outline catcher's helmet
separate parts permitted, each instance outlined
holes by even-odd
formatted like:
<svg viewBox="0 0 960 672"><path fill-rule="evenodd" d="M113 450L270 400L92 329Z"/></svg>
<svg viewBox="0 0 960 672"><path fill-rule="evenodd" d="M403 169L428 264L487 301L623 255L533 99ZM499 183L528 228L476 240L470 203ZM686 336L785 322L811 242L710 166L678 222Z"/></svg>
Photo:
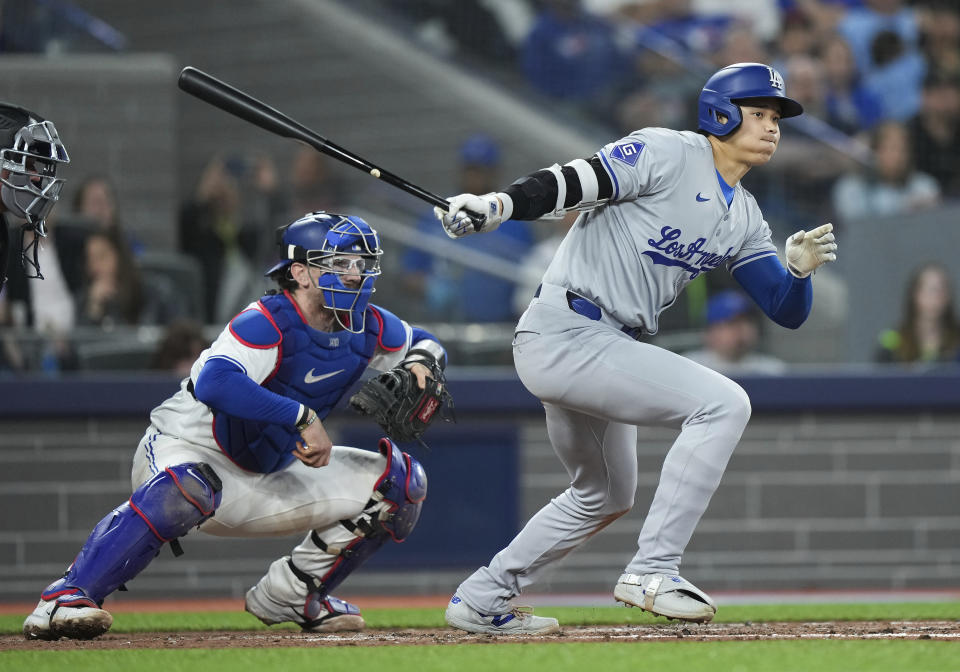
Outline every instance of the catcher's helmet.
<svg viewBox="0 0 960 672"><path fill-rule="evenodd" d="M723 68L715 73L708 79L699 96L698 103L698 129L716 136L725 136L737 129L742 122L742 115L738 103L748 100L773 100L780 104L782 118L798 116L803 112L802 106L796 101L786 96L783 78L773 67L758 63L738 63ZM721 114L727 117L726 123L721 123L717 114Z"/></svg>
<svg viewBox="0 0 960 672"><path fill-rule="evenodd" d="M281 260L267 271L266 275L273 276L288 269L292 263L299 262L322 270L316 279L317 286L322 289L325 305L333 310L338 324L343 328L358 334L364 330L366 310L376 277L380 275L380 258L382 251L378 234L360 217L319 211L308 214L278 230L278 243L281 249ZM360 286L346 286L341 279L347 275L359 275Z"/></svg>

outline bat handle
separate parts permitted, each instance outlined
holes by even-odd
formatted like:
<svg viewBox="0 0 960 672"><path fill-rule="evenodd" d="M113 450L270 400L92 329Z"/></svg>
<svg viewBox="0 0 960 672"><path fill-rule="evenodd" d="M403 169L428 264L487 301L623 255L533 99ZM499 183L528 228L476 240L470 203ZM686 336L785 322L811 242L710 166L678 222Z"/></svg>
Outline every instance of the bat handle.
<svg viewBox="0 0 960 672"><path fill-rule="evenodd" d="M471 221L473 225L475 232L480 232L482 229L486 221L486 216L470 211L465 211L467 215Z"/></svg>

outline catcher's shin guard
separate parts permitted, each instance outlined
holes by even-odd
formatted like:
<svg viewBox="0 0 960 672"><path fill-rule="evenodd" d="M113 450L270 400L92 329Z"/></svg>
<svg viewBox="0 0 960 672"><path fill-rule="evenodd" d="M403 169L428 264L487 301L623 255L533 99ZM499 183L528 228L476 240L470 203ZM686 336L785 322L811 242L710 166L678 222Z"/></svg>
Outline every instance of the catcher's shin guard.
<svg viewBox="0 0 960 672"><path fill-rule="evenodd" d="M337 533L331 535L314 532L311 536L313 543L326 553L337 556L331 568L318 579L312 578L312 588L326 596L383 545L388 537L399 543L409 535L417 523L427 489L427 479L424 469L417 460L399 449L391 440L384 438L379 441L379 450L387 459L385 470L376 483L371 498L361 515L352 520L341 521L340 525L355 537L344 545L340 545Z"/></svg>
<svg viewBox="0 0 960 672"><path fill-rule="evenodd" d="M221 483L214 470L204 463L189 463L170 466L139 487L127 502L115 509L98 523L65 575L45 589L40 597L44 600L64 601L79 594L83 595L101 606L104 598L141 572L156 556L164 543L180 537L212 516L220 501Z"/></svg>

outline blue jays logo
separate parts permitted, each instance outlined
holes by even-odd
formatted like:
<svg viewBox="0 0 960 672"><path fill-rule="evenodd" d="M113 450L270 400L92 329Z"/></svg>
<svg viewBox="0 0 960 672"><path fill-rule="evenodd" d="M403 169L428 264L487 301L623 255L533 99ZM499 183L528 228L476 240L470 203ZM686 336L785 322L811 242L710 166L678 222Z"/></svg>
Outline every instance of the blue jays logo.
<svg viewBox="0 0 960 672"><path fill-rule="evenodd" d="M616 145L610 153L611 157L630 166L634 166L637 162L642 151L645 146L643 142L627 142Z"/></svg>
<svg viewBox="0 0 960 672"><path fill-rule="evenodd" d="M654 264L669 266L680 267L691 273L691 280L697 277L700 273L712 270L730 258L732 247L722 254L702 250L707 238L701 237L687 244L676 242L682 235L682 230L668 226L661 228L661 240L648 239L648 243L657 251L646 250L642 254L651 258Z"/></svg>

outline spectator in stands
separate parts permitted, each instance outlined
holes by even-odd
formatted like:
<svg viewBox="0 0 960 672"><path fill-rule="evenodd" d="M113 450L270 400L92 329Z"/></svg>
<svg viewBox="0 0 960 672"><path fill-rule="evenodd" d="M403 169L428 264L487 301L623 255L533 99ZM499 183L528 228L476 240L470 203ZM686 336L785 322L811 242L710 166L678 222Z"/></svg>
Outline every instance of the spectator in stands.
<svg viewBox="0 0 960 672"><path fill-rule="evenodd" d="M922 7L918 7L917 11L921 26L922 38L921 44L928 63L949 77L960 77L960 12L956 0L927 0Z"/></svg>
<svg viewBox="0 0 960 672"><path fill-rule="evenodd" d="M344 198L343 185L337 176L329 170L329 160L312 148L308 147L299 147L293 159L290 176L290 183L292 190L292 197L288 219L293 220L307 213L317 211L336 211L342 208Z"/></svg>
<svg viewBox="0 0 960 672"><path fill-rule="evenodd" d="M167 327L150 361L150 369L174 373L179 379L190 375L192 364L209 344L209 340L204 336L202 326L196 321L183 318L174 319Z"/></svg>
<svg viewBox="0 0 960 672"><path fill-rule="evenodd" d="M514 283L500 277L454 264L452 260L431 254L421 249L411 248L403 255L404 285L422 314L411 316L416 319L477 322L494 322L513 321L516 316L513 307ZM497 187L501 151L496 142L486 134L476 134L469 137L460 148L459 186L466 193L489 193ZM507 261L520 262L536 240L530 223L511 221L509 226L502 226L489 235L477 236L477 243L472 249ZM447 240L431 210L417 223L424 241L436 236Z"/></svg>
<svg viewBox="0 0 960 672"><path fill-rule="evenodd" d="M765 374L776 375L783 374L787 367L783 361L756 351L760 334L754 303L738 290L727 290L714 295L707 301L706 318L706 327L703 333L703 348L683 354L688 358L725 375L750 374Z"/></svg>
<svg viewBox="0 0 960 672"><path fill-rule="evenodd" d="M919 48L919 31L915 11L900 0L864 0L864 7L850 9L838 26L838 30L850 44L854 58L865 85L882 99L883 119L906 121L919 110L921 85L926 71L926 62Z"/></svg>
<svg viewBox="0 0 960 672"><path fill-rule="evenodd" d="M849 173L838 180L833 189L833 206L842 223L879 216L892 216L916 211L935 206L940 200L940 190L935 178L914 168L913 155L909 133L904 125L894 122L886 122L876 127L871 136L871 142L874 152L874 164L872 168L858 173Z"/></svg>
<svg viewBox="0 0 960 672"><path fill-rule="evenodd" d="M910 125L918 170L928 173L936 179L944 196L951 198L960 198L960 75L949 75L939 70L933 70L924 82L923 101L920 112Z"/></svg>
<svg viewBox="0 0 960 672"><path fill-rule="evenodd" d="M552 98L573 103L579 106L601 111L609 110L613 103L610 98L627 72L628 61L616 45L612 24L583 10L580 0L544 0L543 7L522 48L521 63L523 72L534 88Z"/></svg>
<svg viewBox="0 0 960 672"><path fill-rule="evenodd" d="M234 168L219 156L214 156L204 168L192 199L183 205L180 215L180 238L182 251L198 259L204 270L206 321L220 321L222 315L235 314L245 302L244 298L260 290L260 285L253 287L256 272L252 262L255 257L260 233L256 224L245 219L241 203L241 186Z"/></svg>
<svg viewBox="0 0 960 672"><path fill-rule="evenodd" d="M946 267L938 263L931 262L922 265L913 272L905 292L901 321L897 329L886 330L880 334L876 360L880 362L900 363L956 362L960 353L960 323L957 319L954 305L955 299L951 279Z"/></svg>
<svg viewBox="0 0 960 672"><path fill-rule="evenodd" d="M73 213L98 229L108 231L115 231L121 238L127 242L136 257L144 250L142 242L125 230L119 217L118 202L115 187L110 179L102 175L90 175L81 182L74 196L73 204Z"/></svg>
<svg viewBox="0 0 960 672"><path fill-rule="evenodd" d="M823 64L824 106L824 120L839 130L850 135L855 135L870 129L882 118L882 100L873 91L864 86L857 71L849 45L842 37L834 33L826 38L820 51L820 59Z"/></svg>
<svg viewBox="0 0 960 672"><path fill-rule="evenodd" d="M93 325L109 329L119 325L139 325L144 308L144 290L132 254L116 233L96 230L87 235L85 246L85 281L77 296L77 323L81 325Z"/></svg>

